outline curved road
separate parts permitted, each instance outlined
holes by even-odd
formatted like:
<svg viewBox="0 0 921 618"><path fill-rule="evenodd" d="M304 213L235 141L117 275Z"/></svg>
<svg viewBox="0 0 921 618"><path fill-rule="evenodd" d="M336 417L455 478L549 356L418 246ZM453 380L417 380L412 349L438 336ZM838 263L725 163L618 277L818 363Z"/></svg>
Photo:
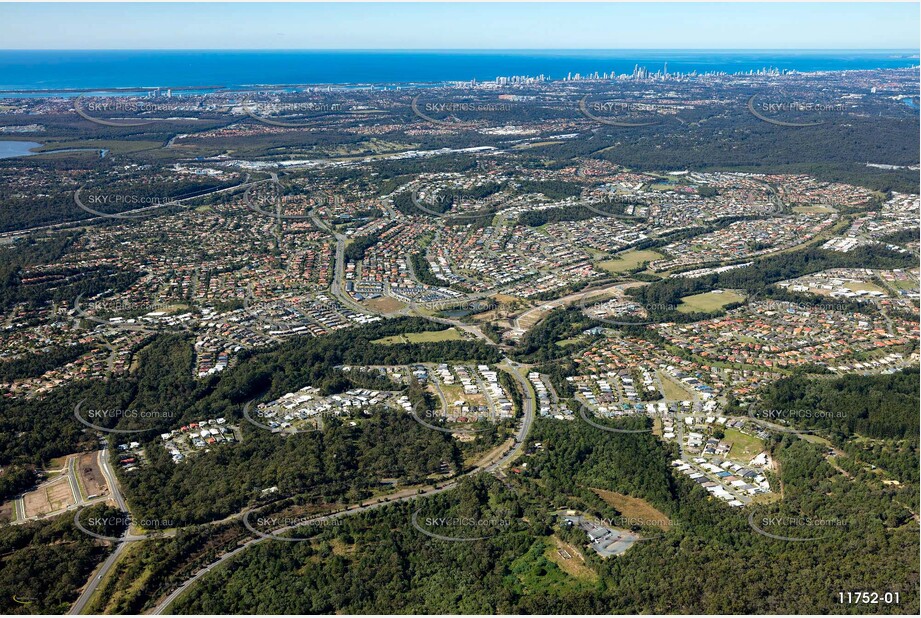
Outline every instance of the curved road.
<svg viewBox="0 0 921 618"><path fill-rule="evenodd" d="M310 524L327 521L362 513L390 504L410 501L438 494L455 488L462 479L483 472L492 473L496 472L519 455L534 419L534 400L527 382L520 374L517 363L505 358L511 373L524 389L523 404L523 420L515 439L513 447L492 463L480 466L440 486L436 485L414 493L397 497L381 496L373 503L355 505L340 511L309 520ZM250 540L222 556L197 572L158 604L151 613L158 615L164 614L174 601L199 580L250 547L270 539L269 535ZM269 534L278 535L308 525L308 521L272 530Z"/></svg>
<svg viewBox="0 0 921 618"><path fill-rule="evenodd" d="M496 474L505 465L520 455L535 417L535 397L530 384L520 373L519 365L507 356L501 362L523 389L522 422L515 437L512 447L494 462L481 464L472 470L440 486L436 485L408 495L402 495L406 490L378 498L375 503L354 505L343 510L316 518L313 522L327 521L372 510L388 504L414 500L454 489L461 479L483 472ZM158 604L151 613L163 614L176 599L203 577L248 548L266 540L271 537L259 537L250 540L223 555L197 572ZM344 251L347 238L319 220L315 213L311 213L310 217L318 228L330 231L336 239L336 254L334 278L331 287L332 294L347 306L367 312L367 308L357 305L343 290L344 272ZM81 613L98 586L129 544L123 540L105 562L87 586L71 610L71 614ZM463 329L491 346L503 348L488 338L478 327L453 320L428 316L421 316L434 321L448 324ZM101 466L113 490L113 496L120 509L128 513L127 507L116 487L114 477L108 467L107 459L101 456ZM270 531L274 536L306 525L300 523ZM272 181L278 181L274 174Z"/></svg>

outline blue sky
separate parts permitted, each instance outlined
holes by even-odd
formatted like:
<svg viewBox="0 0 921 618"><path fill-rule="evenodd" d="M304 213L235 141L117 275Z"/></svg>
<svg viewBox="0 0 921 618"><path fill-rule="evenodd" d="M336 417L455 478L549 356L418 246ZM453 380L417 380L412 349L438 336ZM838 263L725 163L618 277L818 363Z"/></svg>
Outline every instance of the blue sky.
<svg viewBox="0 0 921 618"><path fill-rule="evenodd" d="M366 3L304 4L218 3L76 4L0 3L0 48L9 49L914 49L919 49L919 3L902 3L527 3Z"/></svg>

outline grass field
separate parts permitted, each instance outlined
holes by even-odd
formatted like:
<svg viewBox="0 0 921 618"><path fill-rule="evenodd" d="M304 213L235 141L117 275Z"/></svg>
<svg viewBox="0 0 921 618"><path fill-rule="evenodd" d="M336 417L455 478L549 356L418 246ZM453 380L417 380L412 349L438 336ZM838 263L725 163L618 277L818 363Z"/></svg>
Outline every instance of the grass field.
<svg viewBox="0 0 921 618"><path fill-rule="evenodd" d="M574 577L559 567L557 563L548 559L548 548L555 552L554 543L547 539L538 539L526 553L513 561L510 567L510 575L517 581L518 587L523 594L544 593L553 595L570 592L593 585L586 580Z"/></svg>
<svg viewBox="0 0 921 618"><path fill-rule="evenodd" d="M843 286L855 292L861 291L865 291L880 292L886 293L886 291L875 284L867 282L848 282Z"/></svg>
<svg viewBox="0 0 921 618"><path fill-rule="evenodd" d="M808 442L820 444L826 447L831 447L832 445L831 441L823 437L813 434L799 434L801 438Z"/></svg>
<svg viewBox="0 0 921 618"><path fill-rule="evenodd" d="M902 290L918 290L918 283L909 279L905 279L903 280L899 280L891 281L890 284L897 289Z"/></svg>
<svg viewBox="0 0 921 618"><path fill-rule="evenodd" d="M693 399L691 395L686 389L681 386L673 379L667 377L664 373L660 372L660 380L662 385L663 393L666 399L673 400L688 400Z"/></svg>
<svg viewBox="0 0 921 618"><path fill-rule="evenodd" d="M384 345L390 345L404 343L421 343L460 340L463 338L455 328L450 328L440 331L432 331L408 333L386 337L372 341L372 343Z"/></svg>
<svg viewBox="0 0 921 618"><path fill-rule="evenodd" d="M670 519L663 513L644 500L616 492L595 488L590 489L608 504L612 506L624 517L649 522L650 526L654 525L666 531L671 527Z"/></svg>
<svg viewBox="0 0 921 618"><path fill-rule="evenodd" d="M819 213L826 213L835 212L834 209L826 206L818 205L813 205L809 206L796 206L792 208L793 212L798 213L814 214Z"/></svg>
<svg viewBox="0 0 921 618"><path fill-rule="evenodd" d="M388 313L400 310L406 306L403 302L391 297L381 297L375 299L367 300L364 304L373 310Z"/></svg>
<svg viewBox="0 0 921 618"><path fill-rule="evenodd" d="M408 144L404 144L396 142L390 142L371 138L373 139L356 144L341 145L324 150L331 157L350 157L368 153L379 154L400 151L409 150L412 146Z"/></svg>
<svg viewBox="0 0 921 618"><path fill-rule="evenodd" d="M732 459L742 462L747 462L753 458L764 450L764 444L762 440L758 438L730 428L725 430L725 438L721 441L732 445L728 455Z"/></svg>
<svg viewBox="0 0 921 618"><path fill-rule="evenodd" d="M557 341L556 344L557 346L562 347L579 343L584 339L580 335L579 337L564 339Z"/></svg>
<svg viewBox="0 0 921 618"><path fill-rule="evenodd" d="M597 573L586 565L584 556L578 549L570 544L565 542L554 534L549 539L544 556L559 567L562 571L575 578L593 582L597 581L598 577Z"/></svg>
<svg viewBox="0 0 921 618"><path fill-rule="evenodd" d="M680 312L688 313L697 312L711 312L729 304L743 301L745 297L734 292L728 291L723 291L719 292L713 291L700 294L682 297L681 302L677 309Z"/></svg>
<svg viewBox="0 0 921 618"><path fill-rule="evenodd" d="M611 273L616 274L632 270L641 266L647 262L662 258L662 255L652 250L633 250L617 254L610 260L603 261L598 263L599 267Z"/></svg>

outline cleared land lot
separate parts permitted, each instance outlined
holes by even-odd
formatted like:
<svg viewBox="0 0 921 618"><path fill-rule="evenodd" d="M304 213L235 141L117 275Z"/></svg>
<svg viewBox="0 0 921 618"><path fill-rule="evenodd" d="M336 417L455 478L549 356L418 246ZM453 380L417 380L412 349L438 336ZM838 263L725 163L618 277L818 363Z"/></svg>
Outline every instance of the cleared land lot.
<svg viewBox="0 0 921 618"><path fill-rule="evenodd" d="M648 522L650 526L655 526L667 531L671 525L670 519L663 513L644 500L616 492L595 488L590 489L608 504L614 507L623 517Z"/></svg>
<svg viewBox="0 0 921 618"><path fill-rule="evenodd" d="M681 302L677 309L680 312L688 313L697 312L711 312L729 304L743 301L745 297L737 293L729 291L712 291L705 293L682 297Z"/></svg>
<svg viewBox="0 0 921 618"><path fill-rule="evenodd" d="M613 259L604 261L598 263L599 267L611 273L620 273L632 270L641 266L645 263L653 260L660 259L665 256L651 250L632 250L613 256Z"/></svg>
<svg viewBox="0 0 921 618"><path fill-rule="evenodd" d="M459 332L453 328L440 331L432 331L412 333L408 333L386 337L372 341L372 343L384 345L390 345L404 343L420 343L461 340L462 338Z"/></svg>
<svg viewBox="0 0 921 618"><path fill-rule="evenodd" d="M382 297L365 301L364 304L373 310L386 313L389 313L401 310L406 306L403 302L391 297Z"/></svg>
<svg viewBox="0 0 921 618"><path fill-rule="evenodd" d="M848 282L843 286L855 292L860 291L866 291L879 292L886 293L886 290L873 283L867 282Z"/></svg>
<svg viewBox="0 0 921 618"><path fill-rule="evenodd" d="M24 495L25 517L41 516L67 508L75 503L69 480L65 474L58 478L47 482L30 492Z"/></svg>
<svg viewBox="0 0 921 618"><path fill-rule="evenodd" d="M793 212L798 213L828 213L835 212L835 209L827 206L819 205L812 205L808 206L795 206L792 208Z"/></svg>
<svg viewBox="0 0 921 618"><path fill-rule="evenodd" d="M598 577L597 573L586 565L584 557L580 551L572 545L564 541L555 535L549 537L548 547L545 552L545 557L558 566L563 571L569 575L578 579L592 582L597 581Z"/></svg>
<svg viewBox="0 0 921 618"><path fill-rule="evenodd" d="M522 144L520 144L513 146L513 150L520 150L525 149L545 146L552 145L557 145L563 143L562 141L555 140L551 140L547 141L537 142Z"/></svg>
<svg viewBox="0 0 921 618"><path fill-rule="evenodd" d="M107 484L98 464L98 459L97 452L83 453L79 459L77 465L77 472L79 476L79 482L86 493L86 497L95 496L100 496L108 492Z"/></svg>
<svg viewBox="0 0 921 618"><path fill-rule="evenodd" d="M726 429L724 438L722 441L732 445L729 454L729 458L742 462L747 462L763 451L764 447L763 441L756 437L742 433L735 429Z"/></svg>
<svg viewBox="0 0 921 618"><path fill-rule="evenodd" d="M679 382L667 375L666 372L658 371L661 382L663 393L666 399L673 400L692 400L693 396L689 391L679 384Z"/></svg>

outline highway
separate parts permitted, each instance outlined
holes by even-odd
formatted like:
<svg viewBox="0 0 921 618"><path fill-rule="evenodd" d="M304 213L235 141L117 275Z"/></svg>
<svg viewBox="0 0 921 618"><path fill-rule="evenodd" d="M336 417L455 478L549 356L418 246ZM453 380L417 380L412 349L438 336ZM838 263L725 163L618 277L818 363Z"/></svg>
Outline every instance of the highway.
<svg viewBox="0 0 921 618"><path fill-rule="evenodd" d="M77 463L79 459L79 455L74 457L70 457L67 462L67 476L74 498L74 505L78 508L84 504L84 497L79 485Z"/></svg>
<svg viewBox="0 0 921 618"><path fill-rule="evenodd" d="M80 596L71 608L68 614L81 614L99 585L130 544L124 540L118 543L116 548L103 563L87 584ZM103 473L110 491L110 495L122 512L129 513L128 508L120 491L117 481L108 461L108 448L104 447L98 455L99 466ZM125 534L129 532L130 527L125 529Z"/></svg>

